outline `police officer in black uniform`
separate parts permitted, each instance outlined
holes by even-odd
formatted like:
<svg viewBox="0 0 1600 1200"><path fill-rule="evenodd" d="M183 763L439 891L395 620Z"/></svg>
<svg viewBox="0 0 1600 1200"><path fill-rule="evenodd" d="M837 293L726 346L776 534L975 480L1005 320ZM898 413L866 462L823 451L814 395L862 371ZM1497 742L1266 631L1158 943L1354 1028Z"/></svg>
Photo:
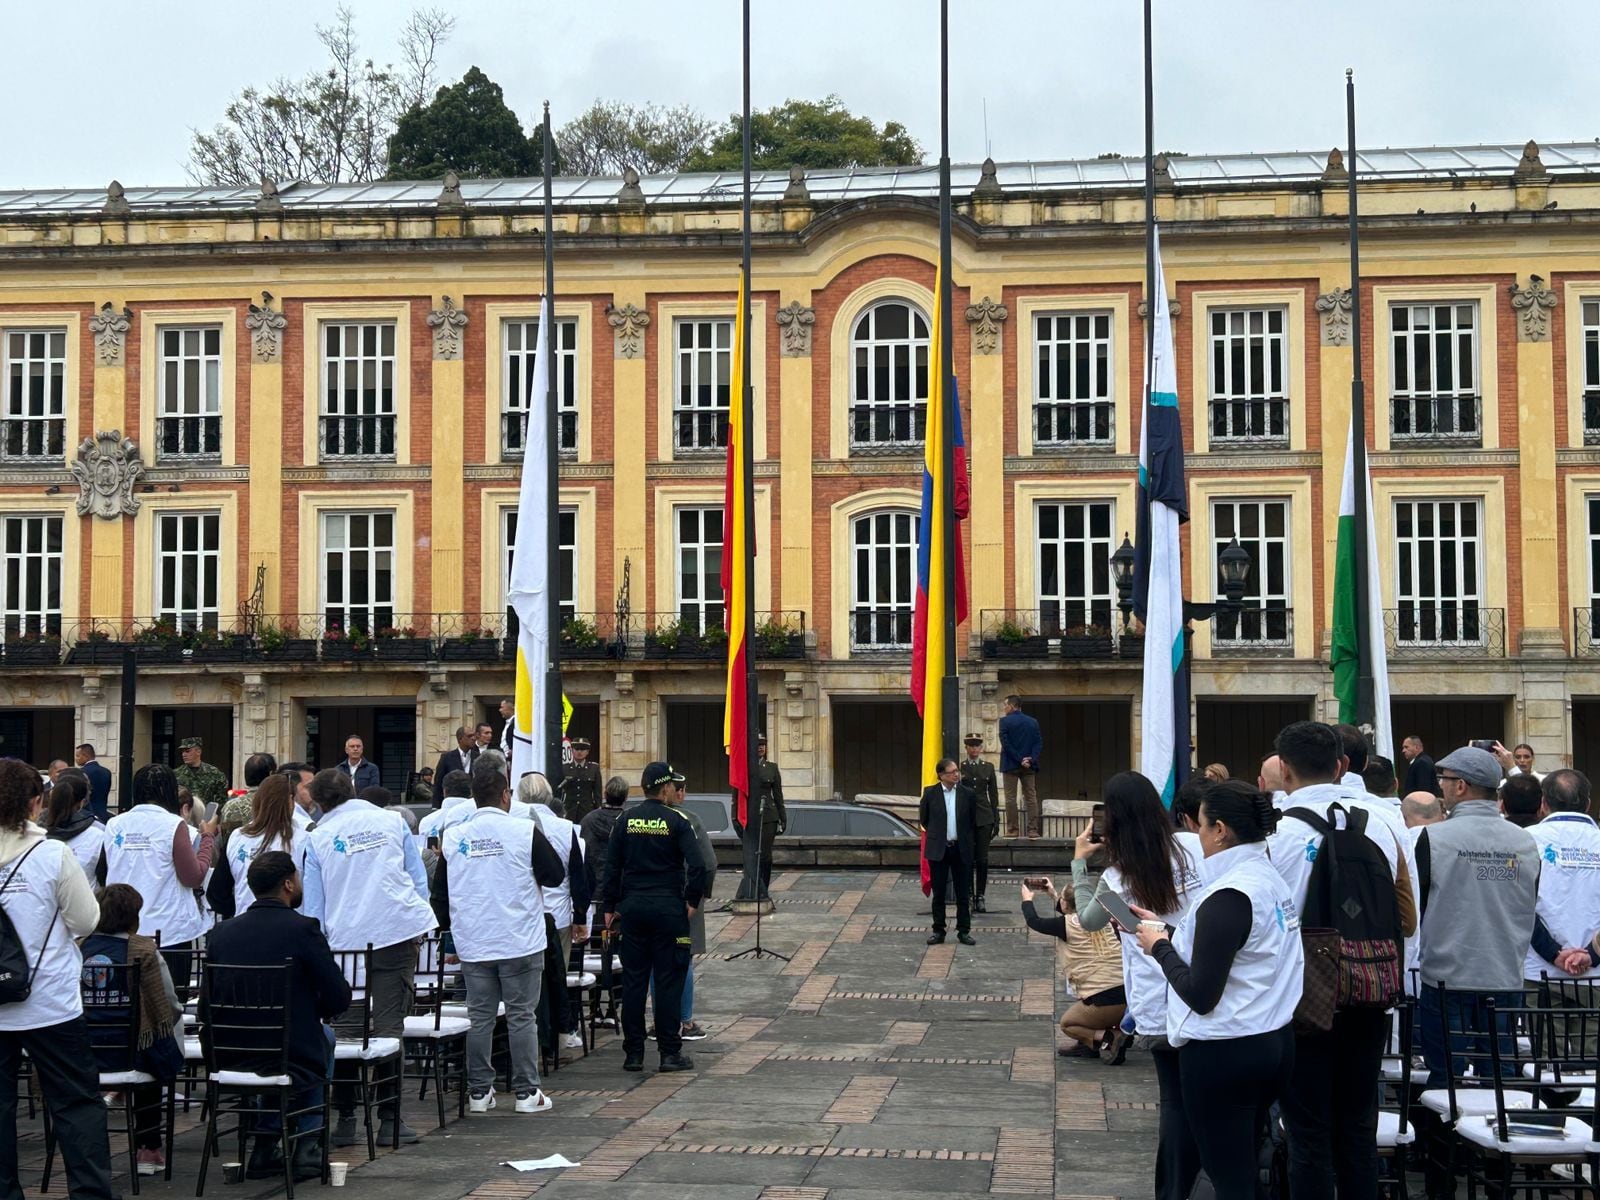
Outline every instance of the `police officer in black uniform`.
<svg viewBox="0 0 1600 1200"><path fill-rule="evenodd" d="M571 740L573 762L563 768L559 789L566 811L566 818L580 825L584 816L601 806L603 780L600 766L587 760L592 744L582 737Z"/></svg>
<svg viewBox="0 0 1600 1200"><path fill-rule="evenodd" d="M962 780L976 795L975 818L973 912L986 912L985 895L988 872L989 846L996 832L999 808L997 777L994 766L981 757L983 741L981 734L969 733L965 739L966 757L960 764Z"/></svg>
<svg viewBox="0 0 1600 1200"><path fill-rule="evenodd" d="M656 979L655 1023L662 1072L693 1070L693 1060L681 1053L682 990L691 956L690 917L703 900L706 874L695 833L687 818L666 804L665 790L686 780L668 764L655 761L645 768L642 780L645 801L619 818L612 833L600 903L608 930L621 918L622 1028L626 1071L642 1071L645 1044L644 1003L652 973Z"/></svg>

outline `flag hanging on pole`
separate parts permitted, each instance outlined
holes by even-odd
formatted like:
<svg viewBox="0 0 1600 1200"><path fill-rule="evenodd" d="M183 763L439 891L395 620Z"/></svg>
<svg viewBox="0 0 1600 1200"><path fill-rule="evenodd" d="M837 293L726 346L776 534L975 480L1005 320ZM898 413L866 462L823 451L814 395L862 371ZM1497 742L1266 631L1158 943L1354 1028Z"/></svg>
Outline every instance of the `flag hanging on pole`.
<svg viewBox="0 0 1600 1200"><path fill-rule="evenodd" d="M746 474L744 448L748 431L744 428L743 396L732 395L729 406L729 430L725 478L724 542L721 565L721 582L728 646L723 741L728 758L729 783L736 796L736 818L742 828L747 823L749 780L748 709L748 631L745 627L746 598L750 584L748 565L751 531L745 526L745 496L751 483ZM734 334L731 390L737 392L742 386L746 332L745 315L748 282L741 268Z"/></svg>
<svg viewBox="0 0 1600 1200"><path fill-rule="evenodd" d="M923 787L938 782L934 763L948 751L942 743L945 613L953 601L958 626L967 616L967 593L960 528L953 539L955 558L955 597L945 596L945 536L948 523L964 520L969 513L969 487L958 388L952 376L949 430L944 426L944 382L940 368L942 314L938 297L942 294L937 280L930 349L929 395L926 410L925 460L918 539L918 569L913 620L910 692L923 722L921 767ZM946 439L953 439L954 513L943 508L943 446Z"/></svg>
<svg viewBox="0 0 1600 1200"><path fill-rule="evenodd" d="M1357 435L1353 420L1346 454L1337 529L1331 658L1340 722L1358 723L1358 681L1360 666L1360 636L1367 638L1373 682L1374 716L1374 742L1378 755L1394 760L1381 590L1371 494L1370 467L1361 483L1366 495L1365 511L1367 515L1365 537L1360 539L1356 521L1355 439ZM1366 546L1368 594L1358 613L1357 556L1362 542Z"/></svg>
<svg viewBox="0 0 1600 1200"><path fill-rule="evenodd" d="M548 295L541 302L535 358L527 398L527 422L518 509L516 542L505 604L515 611L519 624L515 683L512 784L529 772L550 773L550 764L544 763L548 672L551 633L547 589L555 585L545 569L550 541L552 519L545 476L550 429L545 399L549 383L551 307Z"/></svg>
<svg viewBox="0 0 1600 1200"><path fill-rule="evenodd" d="M1146 628L1143 680L1141 772L1150 779L1170 809L1177 786L1177 755L1190 753L1187 744L1178 747L1177 678L1184 657L1184 631L1180 526L1188 517L1174 347L1157 231L1151 317L1151 373L1141 430L1138 481L1138 539L1133 607Z"/></svg>

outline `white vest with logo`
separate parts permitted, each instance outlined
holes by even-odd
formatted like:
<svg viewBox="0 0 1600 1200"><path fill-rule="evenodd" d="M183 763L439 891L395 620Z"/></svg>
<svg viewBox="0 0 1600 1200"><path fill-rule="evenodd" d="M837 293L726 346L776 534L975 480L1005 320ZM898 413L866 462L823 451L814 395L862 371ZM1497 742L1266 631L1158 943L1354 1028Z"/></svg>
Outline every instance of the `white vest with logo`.
<svg viewBox="0 0 1600 1200"><path fill-rule="evenodd" d="M247 875L251 863L263 852L286 851L291 854L297 869L303 870L308 837L304 832L296 833L289 847L284 845L281 838L273 837L269 842L265 834L248 835L242 826L229 836L226 850L233 879L235 900L235 915L241 914L254 905L256 899L248 884Z"/></svg>
<svg viewBox="0 0 1600 1200"><path fill-rule="evenodd" d="M97 821L66 843L75 859L83 869L92 888L97 887L97 873L98 863L104 848L106 839L106 826Z"/></svg>
<svg viewBox="0 0 1600 1200"><path fill-rule="evenodd" d="M142 804L111 818L106 827L107 884L125 883L135 888L144 900L138 933L152 937L159 933L162 946L170 947L191 941L206 931L208 923L191 889L178 882L173 860L173 847L176 831L192 832L181 818L154 804Z"/></svg>
<svg viewBox="0 0 1600 1200"><path fill-rule="evenodd" d="M405 865L405 849L411 833L400 813L352 798L325 814L316 829L304 835L316 855L323 888L322 927L333 950L387 947L418 938L437 927L429 903L420 896Z"/></svg>
<svg viewBox="0 0 1600 1200"><path fill-rule="evenodd" d="M1167 983L1159 964L1143 951L1130 930L1119 937L1128 1010L1140 1035L1158 1036L1165 1031L1167 1015ZM1175 912L1161 915L1167 925L1176 926L1187 913L1200 887L1199 867L1203 854L1198 835L1186 832L1175 833L1175 841L1180 852L1174 863L1173 879L1180 906ZM1115 867L1108 867L1103 876L1105 885L1131 904L1139 903L1124 884L1121 874Z"/></svg>
<svg viewBox="0 0 1600 1200"><path fill-rule="evenodd" d="M0 1005L0 1031L36 1030L60 1024L82 1015L80 984L82 961L78 947L59 914L55 887L63 872L81 869L65 843L44 839L19 865L20 855L0 866L0 901L16 930L31 973L35 971L29 998L21 1003Z"/></svg>
<svg viewBox="0 0 1600 1200"><path fill-rule="evenodd" d="M1527 829L1536 842L1542 865L1539 877L1536 912L1560 947L1588 948L1600 927L1600 827L1586 814L1575 812L1557 812ZM1567 977L1530 947L1526 959L1525 978L1536 982L1544 972L1555 978ZM1586 971L1586 978L1600 978L1600 965Z"/></svg>
<svg viewBox="0 0 1600 1200"><path fill-rule="evenodd" d="M497 808L476 808L467 818L452 823L441 848L448 879L452 934L457 954L464 962L494 961L543 954L547 944L545 926L546 896L532 874L533 824Z"/></svg>
<svg viewBox="0 0 1600 1200"><path fill-rule="evenodd" d="M573 845L576 826L564 818L556 816L545 804L531 805L533 818L560 859L564 870L568 867ZM546 904L558 931L570 927L573 922L573 906L570 886L571 880L568 874L558 887L546 889L545 896ZM582 852L580 838L578 842L580 861Z"/></svg>
<svg viewBox="0 0 1600 1200"><path fill-rule="evenodd" d="M1287 883L1272 864L1264 842L1237 845L1205 859L1200 868L1204 885L1172 938L1174 949L1188 962L1193 950L1194 922L1205 900L1218 891L1232 888L1248 897L1252 910L1251 930L1232 964L1221 998L1211 1013L1195 1014L1176 992L1170 989L1167 1022L1169 1042L1178 1047L1192 1040L1213 1041L1245 1037L1277 1030L1289 1024L1303 992L1304 960L1297 912Z"/></svg>

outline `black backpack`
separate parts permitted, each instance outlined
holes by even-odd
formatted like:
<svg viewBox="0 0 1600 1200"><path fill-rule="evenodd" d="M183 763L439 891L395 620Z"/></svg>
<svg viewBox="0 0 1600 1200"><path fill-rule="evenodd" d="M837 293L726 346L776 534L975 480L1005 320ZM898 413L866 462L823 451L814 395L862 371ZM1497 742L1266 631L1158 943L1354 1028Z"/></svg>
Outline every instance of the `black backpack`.
<svg viewBox="0 0 1600 1200"><path fill-rule="evenodd" d="M1330 819L1340 812L1347 818L1342 829L1308 808L1290 808L1282 815L1302 821L1322 837L1309 880L1300 922L1306 961L1306 990L1295 1019L1299 1029L1330 1028L1334 1009L1388 1009L1403 996L1403 939L1393 871L1381 849L1366 836L1369 813L1335 804L1328 809Z"/></svg>
<svg viewBox="0 0 1600 1200"><path fill-rule="evenodd" d="M31 971L22 940L4 907L0 904L0 1006L27 1001L31 993L31 984L42 960L44 950L54 929L54 917ZM28 856L44 842L36 843L22 854L0 885L1 898Z"/></svg>

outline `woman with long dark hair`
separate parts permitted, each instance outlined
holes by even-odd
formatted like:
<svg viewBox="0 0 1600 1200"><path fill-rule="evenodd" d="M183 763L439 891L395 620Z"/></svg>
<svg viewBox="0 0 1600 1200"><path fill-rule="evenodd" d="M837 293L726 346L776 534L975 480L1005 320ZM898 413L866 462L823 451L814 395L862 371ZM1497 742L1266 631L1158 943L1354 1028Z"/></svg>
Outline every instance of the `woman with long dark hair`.
<svg viewBox="0 0 1600 1200"><path fill-rule="evenodd" d="M105 842L105 827L97 821L89 806L90 786L87 778L81 771L67 770L61 772L47 799L46 832L50 839L66 843L91 885L95 886L95 876Z"/></svg>
<svg viewBox="0 0 1600 1200"><path fill-rule="evenodd" d="M303 836L296 845L295 785L283 772L264 779L253 795L250 820L226 837L207 891L207 900L212 910L225 920L249 909L256 900L247 883L249 864L261 854L271 851L290 853L298 868L303 866L306 841Z"/></svg>
<svg viewBox="0 0 1600 1200"><path fill-rule="evenodd" d="M1111 917L1095 898L1103 891L1115 891L1129 904L1162 914L1170 923L1181 919L1198 887L1198 868L1202 854L1195 834L1174 832L1172 817L1147 777L1127 771L1109 779L1103 790L1103 845L1092 841L1092 825L1077 838L1072 873L1080 924L1089 932L1107 927ZM1199 1155L1184 1119L1177 1052L1166 1042L1167 983L1157 964L1142 952L1127 930L1120 938L1127 1009L1137 1034L1149 1038L1158 1081L1160 1104L1155 1189L1158 1200L1187 1200L1200 1168ZM1117 1028L1101 1053L1109 1062L1121 1063L1130 1034ZM1097 884L1089 879L1088 858L1103 848L1108 865Z"/></svg>

